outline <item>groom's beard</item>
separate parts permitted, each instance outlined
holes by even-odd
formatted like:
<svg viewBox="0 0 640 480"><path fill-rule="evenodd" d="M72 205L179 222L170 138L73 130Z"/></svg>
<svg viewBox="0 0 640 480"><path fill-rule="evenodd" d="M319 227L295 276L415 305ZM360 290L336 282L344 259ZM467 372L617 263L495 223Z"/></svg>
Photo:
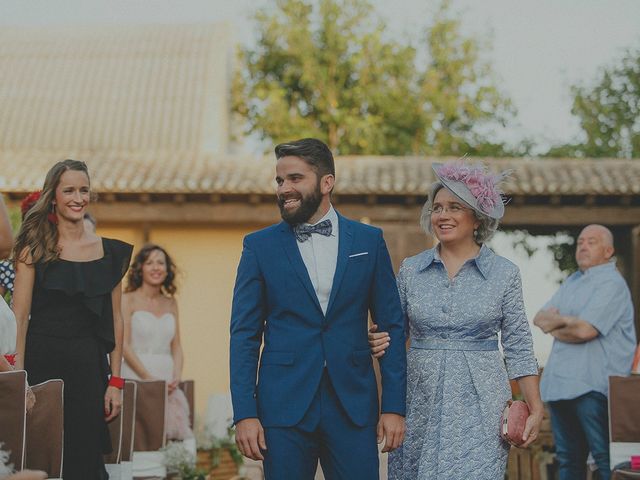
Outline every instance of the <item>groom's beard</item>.
<svg viewBox="0 0 640 480"><path fill-rule="evenodd" d="M318 182L314 191L308 194L293 194L286 197L278 196L277 201L280 211L282 219L293 226L308 222L308 221L317 211L322 201L322 194L320 188L320 183ZM285 210L284 203L289 198L300 198L300 206L293 211Z"/></svg>

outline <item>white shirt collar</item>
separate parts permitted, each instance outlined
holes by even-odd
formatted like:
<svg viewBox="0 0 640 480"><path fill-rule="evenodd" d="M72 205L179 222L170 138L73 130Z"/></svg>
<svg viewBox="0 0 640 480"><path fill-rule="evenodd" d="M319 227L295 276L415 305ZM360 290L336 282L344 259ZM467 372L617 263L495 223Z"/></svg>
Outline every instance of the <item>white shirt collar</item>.
<svg viewBox="0 0 640 480"><path fill-rule="evenodd" d="M330 220L332 224L332 228L335 229L338 227L338 217L336 212L332 205L330 203L330 207L328 211L323 217L313 224L307 224L310 225L315 225L325 220Z"/></svg>

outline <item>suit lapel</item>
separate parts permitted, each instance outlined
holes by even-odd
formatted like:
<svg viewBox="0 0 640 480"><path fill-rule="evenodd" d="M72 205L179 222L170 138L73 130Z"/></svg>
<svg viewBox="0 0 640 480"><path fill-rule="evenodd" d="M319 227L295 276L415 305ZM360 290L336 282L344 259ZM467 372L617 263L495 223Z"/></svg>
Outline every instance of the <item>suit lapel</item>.
<svg viewBox="0 0 640 480"><path fill-rule="evenodd" d="M336 267L329 302L327 308L327 317L335 300L335 299L348 264L348 257L353 241L353 225L338 213L339 229L339 246Z"/></svg>
<svg viewBox="0 0 640 480"><path fill-rule="evenodd" d="M281 236L283 247L291 265L317 308L322 312L318 299L310 279L308 272L301 255L291 226L285 222L281 222Z"/></svg>

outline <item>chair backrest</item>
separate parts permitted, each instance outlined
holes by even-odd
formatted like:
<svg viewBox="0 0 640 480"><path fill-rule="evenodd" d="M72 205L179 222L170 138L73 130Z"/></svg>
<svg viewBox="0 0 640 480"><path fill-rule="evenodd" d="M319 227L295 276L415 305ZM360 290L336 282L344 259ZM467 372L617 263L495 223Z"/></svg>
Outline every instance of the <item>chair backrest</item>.
<svg viewBox="0 0 640 480"><path fill-rule="evenodd" d="M180 382L179 387L183 392L187 400L189 407L189 417L190 427L193 431L194 425L194 419L195 397L195 385L193 380L187 380Z"/></svg>
<svg viewBox="0 0 640 480"><path fill-rule="evenodd" d="M111 442L112 452L103 456L105 464L115 464L120 463L123 438L123 420L125 408L124 402L123 400L120 414L108 424L108 429Z"/></svg>
<svg viewBox="0 0 640 480"><path fill-rule="evenodd" d="M64 385L61 379L53 379L31 387L36 397L36 404L27 417L25 468L46 471L51 478L62 478L64 439L64 410L63 395Z"/></svg>
<svg viewBox="0 0 640 480"><path fill-rule="evenodd" d="M640 451L640 406L640 376L620 377L612 375L609 379L609 422L610 444L610 461L612 468L619 463L629 460L630 456Z"/></svg>
<svg viewBox="0 0 640 480"><path fill-rule="evenodd" d="M130 380L126 380L123 392L123 411L122 416L123 418L121 456L120 461L127 462L132 460L134 441L136 418L136 409L137 385L135 381Z"/></svg>
<svg viewBox="0 0 640 480"><path fill-rule="evenodd" d="M27 375L25 371L0 372L0 442L3 443L2 450L10 452L10 463L12 463L15 469L20 470L24 468L25 441L26 435L26 401Z"/></svg>
<svg viewBox="0 0 640 480"><path fill-rule="evenodd" d="M104 455L104 461L111 477L118 478L122 477L122 471L116 469L121 467L121 462L131 462L133 450L133 437L135 429L136 393L137 384L134 381L126 380L122 392L122 403L120 415L108 424L108 428L111 440L112 450L110 454Z"/></svg>
<svg viewBox="0 0 640 480"><path fill-rule="evenodd" d="M166 417L167 395L167 385L165 381L161 380L146 381L144 380L136 380L137 386L135 423L134 446L134 451L139 452L155 451L160 449L165 446L166 438Z"/></svg>
<svg viewBox="0 0 640 480"><path fill-rule="evenodd" d="M609 378L609 408L610 430L610 442L640 442L640 376L621 377L613 376Z"/></svg>

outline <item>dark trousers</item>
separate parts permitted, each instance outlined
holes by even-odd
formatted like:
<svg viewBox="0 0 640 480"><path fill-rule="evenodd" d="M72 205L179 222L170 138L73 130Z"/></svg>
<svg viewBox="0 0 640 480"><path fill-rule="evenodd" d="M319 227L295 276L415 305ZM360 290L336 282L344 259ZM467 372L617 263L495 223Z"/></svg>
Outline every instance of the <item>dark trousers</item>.
<svg viewBox="0 0 640 480"><path fill-rule="evenodd" d="M313 480L319 460L326 480L378 480L379 476L378 450L376 440L376 425L360 427L353 424L342 407L329 378L325 372L311 406L300 423L293 427L265 427L265 437L267 449L264 453L265 480Z"/></svg>
<svg viewBox="0 0 640 480"><path fill-rule="evenodd" d="M559 480L583 480L586 476L586 459L590 451L599 470L600 479L605 480L610 479L608 412L607 398L599 392L590 392L574 399L549 402L552 426L556 448L556 453L559 464Z"/></svg>

